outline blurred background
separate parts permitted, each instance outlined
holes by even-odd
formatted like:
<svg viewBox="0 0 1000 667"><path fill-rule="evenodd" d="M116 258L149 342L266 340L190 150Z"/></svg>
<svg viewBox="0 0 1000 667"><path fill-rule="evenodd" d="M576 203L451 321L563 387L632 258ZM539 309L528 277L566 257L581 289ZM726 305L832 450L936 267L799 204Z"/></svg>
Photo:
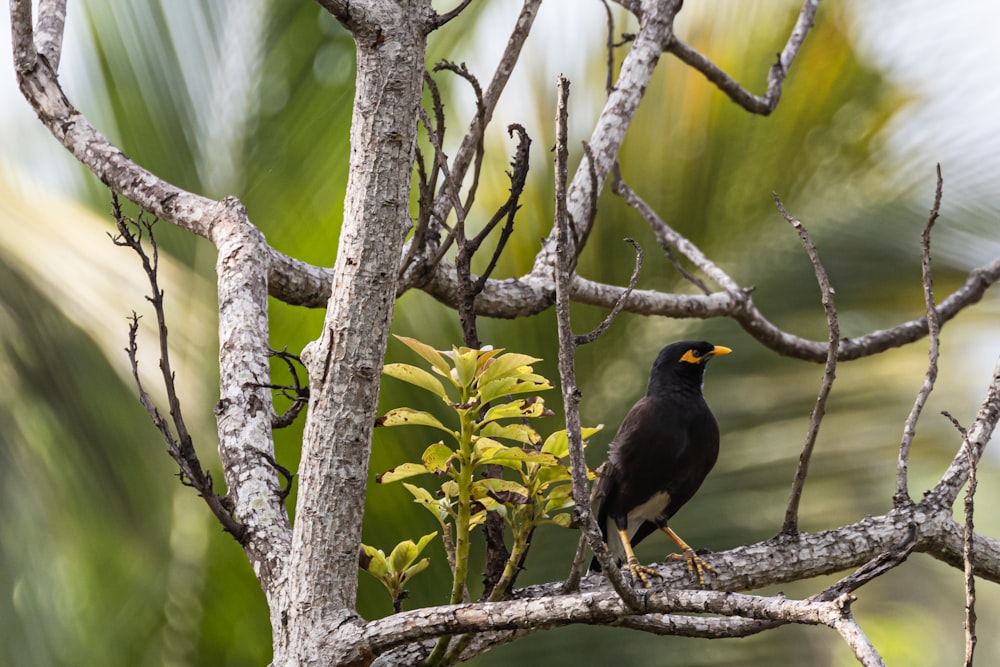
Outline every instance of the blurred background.
<svg viewBox="0 0 1000 667"><path fill-rule="evenodd" d="M266 665L271 634L262 594L239 547L224 534L199 499L176 480L176 469L135 397L124 349L131 310L149 316L144 275L134 256L110 243L109 193L47 134L15 88L8 42L0 55L0 635L0 665ZM944 202L933 242L939 300L1000 251L1000 88L996 84L998 8L986 0L905 3L825 3L771 117L750 116L673 58L664 57L621 154L624 177L657 211L745 286L768 319L792 333L824 340L825 321L813 272L795 234L773 209L772 190L808 226L836 289L842 334L851 338L922 315L918 240L934 195L936 162L945 176ZM70 98L101 131L139 163L181 187L212 197L237 194L273 246L326 267L334 257L345 186L354 63L352 38L315 4L258 0L191 2L85 0L71 4L60 78ZM776 534L823 368L766 351L731 321L684 321L626 315L577 358L584 424L606 424L588 451L596 466L627 407L644 392L649 365L662 345L680 338L704 338L735 349L708 372L706 394L724 432L721 459L699 494L671 523L694 547L721 550ZM502 278L525 273L552 220L551 154L556 75L570 77L573 165L603 102L605 11L598 1L552 0L545 4L490 134L475 224L482 224L507 194L508 123L522 123L534 141L531 174L513 240L495 275ZM889 510L901 427L924 376L927 344L923 342L840 367L803 499L801 528L812 532ZM743 640L711 641L654 637L615 629L574 627L538 634L479 658L474 664L586 664L675 665L856 664L835 633L821 628L788 627ZM861 590L855 613L890 665L957 665L964 655L962 573L917 553L902 567ZM217 394L214 250L208 242L159 225L171 345L186 412L204 462L220 481L212 409ZM940 378L920 424L911 459L911 493L916 499L936 482L960 443L941 409L971 423L1000 351L999 296L993 293L943 329ZM686 5L677 22L679 35L757 93L797 14L799 2L717 0ZM579 273L594 280L625 283L633 258L622 237L634 236L647 251L640 287L687 291L641 219L606 193ZM429 59L463 61L486 84L520 5L513 0L480 2L431 39ZM401 485L371 485L363 541L384 549L436 529ZM480 337L489 344L542 357L535 371L557 378L555 316L549 312L517 321L480 320ZM393 331L445 348L462 341L456 315L423 293L409 292L398 301ZM576 533L547 526L539 530L519 584L556 580L567 574ZM272 347L298 351L318 334L323 314L272 303ZM377 432L371 475L418 456L432 436L416 428ZM1000 662L1000 594L994 584L979 584L979 661ZM446 601L448 576L440 541L427 548L434 565L412 582L407 609ZM1000 536L997 452L988 449L977 497L977 530ZM471 115L469 88L439 74L448 107L451 151ZM362 575L359 609L369 619L391 612L390 600L375 579ZM432 407L406 385L388 379L382 389L382 407ZM277 435L278 461L295 470L301 423ZM140 367L154 389L155 338L143 328ZM671 550L667 540L652 537L637 550L641 560L658 560ZM572 312L577 331L589 330L605 313L582 305ZM784 586L789 596L810 596L835 578ZM403 345L390 342L389 360L420 363ZM544 434L561 427L559 415L538 426ZM619 33L636 27L617 11Z"/></svg>

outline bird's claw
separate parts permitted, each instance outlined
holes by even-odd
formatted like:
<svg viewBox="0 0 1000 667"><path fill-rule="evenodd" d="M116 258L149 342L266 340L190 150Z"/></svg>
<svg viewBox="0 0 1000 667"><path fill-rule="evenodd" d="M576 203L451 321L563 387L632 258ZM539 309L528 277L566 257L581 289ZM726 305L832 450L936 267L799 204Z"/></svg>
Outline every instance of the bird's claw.
<svg viewBox="0 0 1000 667"><path fill-rule="evenodd" d="M668 560L685 560L689 574L697 577L698 582L701 587L705 587L705 571L715 573L714 568L695 554L694 550L688 549L681 554L672 554L668 555Z"/></svg>
<svg viewBox="0 0 1000 667"><path fill-rule="evenodd" d="M660 578L662 575L655 570L639 563L637 559L631 559L626 563L633 580L641 582L643 588L650 588L649 577L655 577Z"/></svg>

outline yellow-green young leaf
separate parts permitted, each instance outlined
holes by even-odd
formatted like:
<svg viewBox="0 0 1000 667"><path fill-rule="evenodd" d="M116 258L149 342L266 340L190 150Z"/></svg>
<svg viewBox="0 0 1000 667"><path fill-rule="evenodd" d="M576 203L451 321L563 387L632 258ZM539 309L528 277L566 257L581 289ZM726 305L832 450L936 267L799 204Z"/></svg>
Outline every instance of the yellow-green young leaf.
<svg viewBox="0 0 1000 667"><path fill-rule="evenodd" d="M541 451L549 453L560 459L568 455L569 450L567 432L563 429L550 434L546 439L541 448Z"/></svg>
<svg viewBox="0 0 1000 667"><path fill-rule="evenodd" d="M431 445L425 450L422 456L422 460L423 464L428 471L441 476L447 473L449 469L449 463L454 455L454 451L440 442Z"/></svg>
<svg viewBox="0 0 1000 667"><path fill-rule="evenodd" d="M537 480L540 485L540 488L544 488L553 482L567 480L571 479L571 475L568 469L562 465L556 466L547 466L543 467L538 471Z"/></svg>
<svg viewBox="0 0 1000 667"><path fill-rule="evenodd" d="M492 362L485 370L480 378L480 383L484 384L503 377L514 377L527 374L532 372L531 364L542 360L541 359L518 353L509 353L495 357Z"/></svg>
<svg viewBox="0 0 1000 667"><path fill-rule="evenodd" d="M384 365L383 373L388 376L404 381L422 388L438 396L447 401L448 397L444 387L439 380L430 373L420 368L408 364L398 363L393 363Z"/></svg>
<svg viewBox="0 0 1000 667"><path fill-rule="evenodd" d="M555 432L548 436L542 446L541 451L551 453L560 459L568 455L569 451L567 434L565 429ZM586 447L588 439L602 429L605 425L601 424L595 427L581 427L581 434L584 446Z"/></svg>
<svg viewBox="0 0 1000 667"><path fill-rule="evenodd" d="M480 350L477 360L477 375L481 375L483 372L491 363L492 358L504 351L504 348L497 348L491 349L487 346Z"/></svg>
<svg viewBox="0 0 1000 667"><path fill-rule="evenodd" d="M458 497L459 491L458 484L452 480L448 480L441 485L441 490L445 497L448 498Z"/></svg>
<svg viewBox="0 0 1000 667"><path fill-rule="evenodd" d="M572 486L569 484L561 484L553 488L546 496L545 512L552 512L571 507L575 504L572 495Z"/></svg>
<svg viewBox="0 0 1000 667"><path fill-rule="evenodd" d="M509 447L501 446L500 448L491 450L479 460L479 464L497 464L520 470L522 462L539 464L544 466L559 465L558 459L551 454L529 450L524 450L517 447Z"/></svg>
<svg viewBox="0 0 1000 667"><path fill-rule="evenodd" d="M428 491L420 487L404 482L403 485L414 497L414 502L421 506L430 512L436 517L443 520L449 513L449 509L450 505L446 499L437 500Z"/></svg>
<svg viewBox="0 0 1000 667"><path fill-rule="evenodd" d="M483 524L485 520L487 513L485 509L474 514L470 517L470 521L469 525L471 529Z"/></svg>
<svg viewBox="0 0 1000 667"><path fill-rule="evenodd" d="M488 437L474 437L473 442L473 447L472 462L475 466L481 458L492 455L495 451L505 447L502 444Z"/></svg>
<svg viewBox="0 0 1000 667"><path fill-rule="evenodd" d="M419 554L416 544L410 540L406 540L396 545L389 556L388 561L390 571L394 573L402 573L412 564Z"/></svg>
<svg viewBox="0 0 1000 667"><path fill-rule="evenodd" d="M398 335L394 335L396 339L400 341L427 361L445 377L450 377L450 365L442 354L432 347L415 339Z"/></svg>
<svg viewBox="0 0 1000 667"><path fill-rule="evenodd" d="M437 536L437 530L421 537L417 544L418 554L423 551L431 540Z"/></svg>
<svg viewBox="0 0 1000 667"><path fill-rule="evenodd" d="M443 425L438 419L428 412L414 410L410 408L402 407L391 410L376 422L378 426L383 426L388 427L406 425L419 425L430 426L446 432L457 438L455 432Z"/></svg>
<svg viewBox="0 0 1000 667"><path fill-rule="evenodd" d="M493 438L500 438L524 443L536 447L541 441L541 436L533 429L527 425L518 423L507 425L502 425L495 422L491 422L482 427L480 431L481 435Z"/></svg>
<svg viewBox="0 0 1000 667"><path fill-rule="evenodd" d="M484 384L480 381L478 395L481 403L486 404L502 396L508 395L517 382L516 378L507 377L498 379Z"/></svg>
<svg viewBox="0 0 1000 667"><path fill-rule="evenodd" d="M468 388L472 386L476 378L477 362L479 351L471 348L462 347L460 348L453 348L452 357L454 361L457 374L457 380L460 386Z"/></svg>
<svg viewBox="0 0 1000 667"><path fill-rule="evenodd" d="M402 579L404 583L418 573L429 567L429 558L424 558L414 565L408 568L403 573Z"/></svg>
<svg viewBox="0 0 1000 667"><path fill-rule="evenodd" d="M432 502L436 502L430 492L423 488L409 483L403 483L403 485L414 497L417 502L423 502L427 501Z"/></svg>
<svg viewBox="0 0 1000 667"><path fill-rule="evenodd" d="M552 523L558 525L562 527L567 528L571 527L572 518L569 513L561 513L553 516L548 520Z"/></svg>
<svg viewBox="0 0 1000 667"><path fill-rule="evenodd" d="M425 466L421 464L406 462L386 471L381 474L376 476L376 482L382 484L386 484L429 472Z"/></svg>
<svg viewBox="0 0 1000 667"><path fill-rule="evenodd" d="M361 546L367 557L367 560L360 563L363 569L377 578L384 581L388 571L388 565L383 551L367 545L362 544Z"/></svg>
<svg viewBox="0 0 1000 667"><path fill-rule="evenodd" d="M521 399L510 402L497 405L488 410L481 423L487 423L498 419L511 418L533 418L551 415L551 412L546 410L543 399L539 397L528 397L530 398Z"/></svg>
<svg viewBox="0 0 1000 667"><path fill-rule="evenodd" d="M522 377L505 377L494 380L485 385L480 384L479 396L482 403L490 402L500 397L533 392L537 392L552 389L552 385L543 377L535 374L528 374Z"/></svg>
<svg viewBox="0 0 1000 667"><path fill-rule="evenodd" d="M522 485L513 481L491 478L474 481L471 488L471 494L474 499L490 498L506 504L526 504L530 499L530 492Z"/></svg>

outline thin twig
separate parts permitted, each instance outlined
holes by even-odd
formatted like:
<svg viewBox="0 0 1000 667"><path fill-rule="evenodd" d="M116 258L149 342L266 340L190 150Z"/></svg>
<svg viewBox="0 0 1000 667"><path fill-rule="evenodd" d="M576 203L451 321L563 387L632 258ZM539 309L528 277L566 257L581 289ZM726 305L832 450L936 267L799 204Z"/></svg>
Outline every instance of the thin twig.
<svg viewBox="0 0 1000 667"><path fill-rule="evenodd" d="M529 153L531 140L524 128L518 124L511 124L508 128L508 133L511 137L517 132L519 139L518 146L511 164L509 175L511 182L509 197L473 240L477 250L500 221L506 220L489 263L473 285L473 290L477 295L482 292L486 283L496 266L509 238L512 233L516 214L520 209L519 200L525 186L529 167Z"/></svg>
<svg viewBox="0 0 1000 667"><path fill-rule="evenodd" d="M158 284L158 247L152 232L156 220L148 221L140 214L137 220L123 214L117 194L113 193L112 204L118 235L112 237L114 244L133 250L140 259L150 285L151 293L146 299L152 304L156 318L160 350L159 367L168 399L169 413L173 430L154 404L141 382L138 367L137 352L138 316L133 312L130 320L127 352L140 401L167 445L168 452L177 464L182 484L195 488L228 533L242 544L246 536L246 528L234 519L225 499L214 492L211 475L203 469L183 417L169 356L168 333L165 319L163 293ZM143 236L148 236L152 255L148 254L143 246Z"/></svg>
<svg viewBox="0 0 1000 667"><path fill-rule="evenodd" d="M274 430L290 426L301 412L307 406L310 395L309 387L301 383L294 363L303 366L300 358L284 349L279 351L271 349L270 356L281 359L285 364L292 379L293 385L281 385L270 383L257 385L281 392L284 397L292 401L292 405L282 414L272 413L271 423Z"/></svg>
<svg viewBox="0 0 1000 667"><path fill-rule="evenodd" d="M605 80L605 90L608 95L613 90L614 80L614 47L615 49L614 34L615 24L613 12L607 0L601 0L606 16L606 43L605 47L606 55Z"/></svg>
<svg viewBox="0 0 1000 667"><path fill-rule="evenodd" d="M706 294L711 293L705 283L687 271L675 258L670 249L674 247L722 289L737 296L740 300L746 299L746 292L730 277L705 255L697 246L673 229L636 193L628 185L621 176L620 169L616 166L613 174L612 191L619 196L645 219L656 236L659 243L682 276Z"/></svg>
<svg viewBox="0 0 1000 667"><path fill-rule="evenodd" d="M976 608L976 593L975 586L973 544L975 538L974 527L974 498L977 486L977 460L970 443L964 444L968 457L969 472L964 505L963 550L962 548L965 591L965 617L964 621L965 637L965 667L972 667L975 649L977 643L976 626L977 617Z"/></svg>
<svg viewBox="0 0 1000 667"><path fill-rule="evenodd" d="M591 509L587 481L587 472L581 433L579 406L581 394L576 384L575 369L575 337L572 331L569 303L569 289L574 253L570 246L570 223L567 208L568 153L567 138L569 81L560 75L557 83L558 91L556 126L555 176L556 218L556 307L559 335L559 367L565 413L576 520L586 534L590 546L615 590L630 609L642 610L645 593L639 594L625 581L620 570L613 562ZM573 573L564 585L564 589L580 576Z"/></svg>
<svg viewBox="0 0 1000 667"><path fill-rule="evenodd" d="M806 0L801 8L799 16L784 48L769 71L767 90L763 96L756 96L745 89L736 81L709 59L675 36L665 47L666 51L673 54L686 64L700 72L730 98L734 102L749 112L762 115L768 115L776 108L781 96L783 82L814 22L820 0Z"/></svg>
<svg viewBox="0 0 1000 667"><path fill-rule="evenodd" d="M674 253L674 246L695 262L688 252L690 251L703 262L702 267L710 265L714 275L720 278L725 275L710 262L692 243L669 227L656 213L622 178L621 166L617 162L612 172L611 190L639 213L652 228L657 240L670 262L683 278L706 294L712 294L704 282L685 268ZM726 276L726 284L735 284ZM724 283L718 283L721 288Z"/></svg>
<svg viewBox="0 0 1000 667"><path fill-rule="evenodd" d="M458 64L444 60L435 65L434 71L450 71L467 82L473 90L476 103L476 118L481 125L485 126L486 108L484 102L482 89L477 78L469 71L465 63ZM469 187L464 204L465 211L470 210L477 194L482 166L485 152L484 133L480 133L477 137L475 148L472 181Z"/></svg>
<svg viewBox="0 0 1000 667"><path fill-rule="evenodd" d="M463 0L460 4L451 10L442 14L435 14L429 23L428 32L438 29L460 15L465 8L470 4L472 0Z"/></svg>
<svg viewBox="0 0 1000 667"><path fill-rule="evenodd" d="M829 333L827 359L822 384L811 414L806 439L801 453L793 482L782 531L785 535L798 533L798 511L810 461L826 407L826 403L836 376L837 355L840 339L839 325L834 300L834 290L807 231L800 221L790 215L785 209L778 195L774 192L773 197L780 213L797 231L812 264L821 292L821 300L825 311Z"/></svg>
<svg viewBox="0 0 1000 667"><path fill-rule="evenodd" d="M641 246L633 239L627 236L624 240L632 245L636 253L634 268L627 287L600 325L589 333L575 336L574 341L576 346L588 344L594 341L609 328L623 308L629 296L632 292L637 282L643 264L643 252Z"/></svg>
<svg viewBox="0 0 1000 667"><path fill-rule="evenodd" d="M923 408L933 389L937 378L940 338L940 325L934 300L931 249L931 234L932 228L939 215L943 189L943 182L940 164L937 164L937 185L933 205L921 237L922 256L921 260L922 282L929 336L928 365L924 380L905 423L899 448L894 499L894 505L898 507L912 502L908 489L908 468L911 445L916 433L916 425Z"/></svg>

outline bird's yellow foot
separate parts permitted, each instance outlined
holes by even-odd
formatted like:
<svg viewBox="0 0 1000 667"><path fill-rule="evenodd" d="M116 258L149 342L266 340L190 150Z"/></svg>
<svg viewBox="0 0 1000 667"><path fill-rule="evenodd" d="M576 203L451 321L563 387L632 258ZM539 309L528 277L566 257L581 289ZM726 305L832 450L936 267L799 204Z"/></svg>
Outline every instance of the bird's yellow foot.
<svg viewBox="0 0 1000 667"><path fill-rule="evenodd" d="M714 568L697 556L692 549L687 549L681 554L672 554L668 555L668 560L685 560L689 574L696 577L700 586L705 587L705 571L711 572L715 572Z"/></svg>
<svg viewBox="0 0 1000 667"><path fill-rule="evenodd" d="M653 569L641 564L634 558L630 558L627 563L627 566L634 582L639 580L644 588L650 588L649 577L661 577L660 573Z"/></svg>

